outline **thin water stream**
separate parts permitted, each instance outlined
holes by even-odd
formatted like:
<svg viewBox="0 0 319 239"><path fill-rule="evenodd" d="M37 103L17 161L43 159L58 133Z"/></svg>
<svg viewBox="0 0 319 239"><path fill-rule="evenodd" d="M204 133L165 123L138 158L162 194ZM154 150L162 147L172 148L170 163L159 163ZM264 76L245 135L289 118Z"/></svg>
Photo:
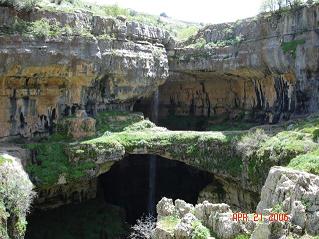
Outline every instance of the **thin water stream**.
<svg viewBox="0 0 319 239"><path fill-rule="evenodd" d="M152 216L155 216L156 210L156 204L155 200L156 190L156 166L157 168L156 161L156 156L152 154L149 158L150 163L149 164L149 186L148 205L148 214ZM158 88L154 93L153 98L151 121L156 124L158 123L158 117L159 97L159 93Z"/></svg>

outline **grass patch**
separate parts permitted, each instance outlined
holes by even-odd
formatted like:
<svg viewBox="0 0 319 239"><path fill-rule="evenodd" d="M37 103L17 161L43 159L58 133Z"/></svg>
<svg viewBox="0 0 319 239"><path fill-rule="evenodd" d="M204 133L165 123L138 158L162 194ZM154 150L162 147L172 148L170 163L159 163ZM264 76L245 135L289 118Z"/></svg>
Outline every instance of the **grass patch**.
<svg viewBox="0 0 319 239"><path fill-rule="evenodd" d="M317 175L319 175L319 151L318 149L316 150L303 155L298 156L291 160L287 167L289 167L294 169L303 171Z"/></svg>
<svg viewBox="0 0 319 239"><path fill-rule="evenodd" d="M122 111L104 111L106 112L101 112L97 114L96 119L96 128L100 133L104 133L106 131L114 132L118 132L123 131L125 127L127 127L132 124L140 121L144 118L142 114Z"/></svg>
<svg viewBox="0 0 319 239"><path fill-rule="evenodd" d="M235 239L249 239L250 237L250 235L246 234L240 234L236 236Z"/></svg>
<svg viewBox="0 0 319 239"><path fill-rule="evenodd" d="M158 224L158 226L164 229L169 232L173 232L178 223L181 221L177 216L168 216L160 218L157 224Z"/></svg>

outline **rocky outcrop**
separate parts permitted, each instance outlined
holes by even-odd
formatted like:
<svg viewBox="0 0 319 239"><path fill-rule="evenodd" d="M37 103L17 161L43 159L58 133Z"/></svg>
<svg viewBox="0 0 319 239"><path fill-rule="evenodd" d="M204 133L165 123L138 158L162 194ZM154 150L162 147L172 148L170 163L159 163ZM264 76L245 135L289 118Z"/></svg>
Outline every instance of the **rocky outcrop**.
<svg viewBox="0 0 319 239"><path fill-rule="evenodd" d="M157 205L157 223L156 227L153 231L151 238L165 238L186 239L199 237L202 238L211 238L209 229L215 233L218 238L227 239L235 238L236 235L243 234L250 234L256 225L248 221L247 223L241 222L236 222L232 220L232 212L227 204L212 204L206 201L195 206L188 204L181 200L176 200L174 205L172 199L163 198ZM191 209L185 214L178 213L185 208L185 207Z"/></svg>
<svg viewBox="0 0 319 239"><path fill-rule="evenodd" d="M266 182L261 193L261 199L254 214L245 214L246 218L243 217L239 218L237 212L233 212L227 204L213 204L205 201L194 206L180 200L176 200L175 203L170 199L164 198L158 202L157 207L158 219L153 238L159 238L158 235L168 234L168 238L193 238L194 230L190 225L197 220L216 234L218 238L227 239L236 238L236 236L243 234L253 239L278 238L291 238L289 237L301 238L305 235L311 235L315 236L319 234L318 199L319 192L318 187L319 178L318 176L282 167L276 167L271 168ZM176 218L175 223L171 224L165 223L172 217ZM165 227L165 225L171 225L171 227ZM273 215L282 215L277 217ZM186 212L181 214L180 211ZM261 213L263 219L260 218Z"/></svg>
<svg viewBox="0 0 319 239"><path fill-rule="evenodd" d="M94 118L88 117L86 112L84 110L80 110L76 112L75 117L69 117L60 121L57 130L63 132L68 137L75 139L88 138L94 136L96 133L95 124L96 126L96 121Z"/></svg>
<svg viewBox="0 0 319 239"><path fill-rule="evenodd" d="M250 210L254 210L258 204L259 196L259 192L253 192L240 186L239 187L237 182L227 179L227 177L221 177L215 176L216 182L212 183L208 185L203 189L201 191L198 196L198 203L203 203L201 202L207 201L211 203L225 203L229 205L233 210L237 210L239 211L243 210L245 211Z"/></svg>
<svg viewBox="0 0 319 239"><path fill-rule="evenodd" d="M318 28L319 5L311 7L304 7L281 15L263 16L227 24L210 25L199 31L197 35L190 39L186 44L196 44L168 51L170 72L170 76L166 84L160 87L160 115L163 119L169 115L202 116L215 116L226 115L232 119L242 118L264 122L274 123L283 119L287 119L293 115L308 113L318 111L317 87L319 54L317 43L319 39ZM195 42L204 42L199 45Z"/></svg>
<svg viewBox="0 0 319 239"><path fill-rule="evenodd" d="M300 228L300 231L305 231L311 235L315 235L319 234L319 205L318 201L319 193L319 177L308 173L298 171L280 167L273 167L270 171L267 179L261 193L261 200L258 205L257 210L258 212L262 212L270 208L280 205L282 210L291 214L291 222L295 227Z"/></svg>

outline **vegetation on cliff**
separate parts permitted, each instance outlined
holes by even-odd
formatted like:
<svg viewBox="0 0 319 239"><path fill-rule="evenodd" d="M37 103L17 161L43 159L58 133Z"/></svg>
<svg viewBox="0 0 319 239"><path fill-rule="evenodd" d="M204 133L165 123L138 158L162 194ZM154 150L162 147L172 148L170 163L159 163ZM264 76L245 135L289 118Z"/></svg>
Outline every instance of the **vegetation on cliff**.
<svg viewBox="0 0 319 239"><path fill-rule="evenodd" d="M75 13L73 12L82 11L85 13L89 13L95 16L111 17L115 18L119 16L123 17L128 21L134 21L151 26L155 26L166 30L173 36L180 40L185 40L190 36L196 33L201 25L198 23L192 23L175 20L166 16L156 16L135 11L135 10L123 8L116 5L105 5L90 3L82 0L66 1L28 0L0 0L0 6L6 6L13 7L18 10L29 11L33 9L36 6L43 10L54 12ZM76 34L92 36L90 33L89 29L85 29L79 30L68 26L62 27L55 23L50 22L50 25L46 20L35 21L34 23L21 20L17 24L20 29L12 28L9 32L23 33L23 34L35 32L34 33L40 32L41 36L48 36L61 34L68 35ZM44 28L36 28L41 25Z"/></svg>
<svg viewBox="0 0 319 239"><path fill-rule="evenodd" d="M32 8L40 1L38 0L0 0L0 6L6 6L13 7L18 10L32 10Z"/></svg>
<svg viewBox="0 0 319 239"><path fill-rule="evenodd" d="M0 237L4 239L15 238L23 238L26 228L27 223L26 220L26 215L29 211L32 200L35 195L32 190L33 186L28 176L25 172L20 163L16 161L16 159L10 156L6 155L0 155L0 220Z"/></svg>
<svg viewBox="0 0 319 239"><path fill-rule="evenodd" d="M80 179L87 174L84 173L90 169L95 168L95 164L89 161L85 161L71 164L65 152L66 143L50 142L45 142L43 143L39 143L27 144L26 148L31 150L34 156L34 163L27 166L27 171L30 175L32 179L38 186L42 187L51 186L58 182L60 177L64 177L67 182L75 181Z"/></svg>
<svg viewBox="0 0 319 239"><path fill-rule="evenodd" d="M50 37L58 37L65 36L67 37L72 36L79 35L83 37L88 37L92 38L93 36L89 29L83 28L73 28L67 25L67 26L62 27L59 23L55 22L51 22L47 19L43 19L31 22L25 21L16 17L14 24L8 28L2 29L3 32L7 34L19 34L24 37L34 37L40 39L44 39Z"/></svg>
<svg viewBox="0 0 319 239"><path fill-rule="evenodd" d="M317 158L318 152L318 143L317 138L319 127L317 118L294 122L288 125L283 125L275 130L271 128L266 132L263 128L247 131L202 132L190 131L170 131L164 128L158 127L148 120L144 120L141 114L122 112L106 112L97 115L97 129L100 136L92 139L76 143L50 141L31 144L27 146L35 154L34 162L26 168L36 183L43 186L49 186L56 183L62 176L67 182L80 180L89 177L89 172L93 170L96 175L107 171L114 162L123 158L124 154L153 154L180 161L212 173L227 175L241 181L243 174L245 179L244 184L249 183L257 192L261 188L271 167L277 165L287 166L314 173L318 173Z"/></svg>

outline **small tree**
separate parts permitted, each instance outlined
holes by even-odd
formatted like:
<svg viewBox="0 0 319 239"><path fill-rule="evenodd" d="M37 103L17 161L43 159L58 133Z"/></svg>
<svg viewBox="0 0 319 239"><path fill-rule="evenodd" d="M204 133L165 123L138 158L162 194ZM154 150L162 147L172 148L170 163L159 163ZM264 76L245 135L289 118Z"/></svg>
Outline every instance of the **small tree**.
<svg viewBox="0 0 319 239"><path fill-rule="evenodd" d="M289 9L295 8L303 4L304 2L304 0L263 0L261 7L261 11L264 12L269 12L267 11L274 12L280 10L284 8L291 8Z"/></svg>
<svg viewBox="0 0 319 239"><path fill-rule="evenodd" d="M156 225L155 218L149 215L150 216L144 216L137 220L136 224L135 225L131 227L132 232L131 233L129 236L130 239L150 239L151 237L152 230L154 229Z"/></svg>

